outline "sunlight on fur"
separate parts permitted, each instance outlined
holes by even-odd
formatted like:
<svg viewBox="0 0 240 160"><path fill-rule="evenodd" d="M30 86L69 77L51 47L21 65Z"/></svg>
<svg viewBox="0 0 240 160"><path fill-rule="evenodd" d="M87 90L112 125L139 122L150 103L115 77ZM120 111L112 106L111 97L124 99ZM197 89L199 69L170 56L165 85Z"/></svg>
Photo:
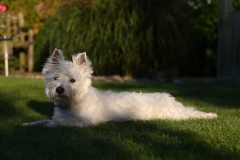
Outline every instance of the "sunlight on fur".
<svg viewBox="0 0 240 160"><path fill-rule="evenodd" d="M119 122L133 120L169 119L179 120L193 118L213 118L218 116L214 113L207 113L195 110L190 107L186 107L181 103L175 100L176 99L167 93L146 93L124 92L115 93L110 91L104 92L97 90L91 86L91 76L93 72L91 67L91 63L87 57L86 53L80 53L72 57L72 61L66 61L61 50L55 49L52 54L47 60L42 71L46 87L45 91L50 100L55 105L53 118L49 120L42 120L23 124L24 126L37 125L42 125L47 127L66 126L77 126L81 127L88 126L92 126L104 122L110 121Z"/></svg>

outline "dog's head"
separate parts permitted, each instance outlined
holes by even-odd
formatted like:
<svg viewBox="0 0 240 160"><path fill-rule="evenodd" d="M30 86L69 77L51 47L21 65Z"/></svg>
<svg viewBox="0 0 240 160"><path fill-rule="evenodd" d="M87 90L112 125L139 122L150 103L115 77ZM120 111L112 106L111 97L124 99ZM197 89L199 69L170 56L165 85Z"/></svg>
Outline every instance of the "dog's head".
<svg viewBox="0 0 240 160"><path fill-rule="evenodd" d="M88 94L91 83L91 76L93 72L91 67L91 63L87 57L86 53L80 53L76 55L72 56L72 61L65 61L63 54L61 50L55 49L52 54L48 59L44 66L42 72L45 76L44 79L46 86L46 94L53 103L58 106L63 108L67 108L75 105L75 103L79 103Z"/></svg>

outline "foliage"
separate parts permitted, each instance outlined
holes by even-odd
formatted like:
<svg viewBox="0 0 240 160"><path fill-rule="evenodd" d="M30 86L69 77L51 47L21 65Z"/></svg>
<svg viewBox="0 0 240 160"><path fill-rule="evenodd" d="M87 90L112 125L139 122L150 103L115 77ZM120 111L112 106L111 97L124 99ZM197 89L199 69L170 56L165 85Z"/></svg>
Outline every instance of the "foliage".
<svg viewBox="0 0 240 160"><path fill-rule="evenodd" d="M233 8L236 10L240 10L240 1L238 0L233 0Z"/></svg>
<svg viewBox="0 0 240 160"><path fill-rule="evenodd" d="M215 75L216 71L217 61L217 54L218 34L218 30L219 8L220 8L219 4L220 0L189 0L188 2L189 6L193 9L193 18L191 20L196 32L195 32L197 43L195 46L195 50L198 51L196 55L194 55L198 58L190 56L193 61L192 62L191 66L202 64L197 69L194 67L195 71L196 71L202 75ZM238 0L233 0L233 9L240 9L240 1ZM201 62L203 63L199 63L199 61Z"/></svg>
<svg viewBox="0 0 240 160"><path fill-rule="evenodd" d="M9 64L9 69L10 71L14 71L19 69L19 59L18 59L15 57L11 57L11 60L10 58L8 62ZM1 55L0 60L0 72L4 72L5 70L5 61L3 57Z"/></svg>
<svg viewBox="0 0 240 160"><path fill-rule="evenodd" d="M116 91L133 91L152 92L157 91L170 93L186 105L193 106L203 111L214 112L218 113L218 118L206 120L186 120L180 121L162 120L140 121L133 121L122 123L104 123L94 127L78 128L79 127L57 128L29 127L20 126L22 123L34 121L42 119L48 119L52 116L53 106L44 94L44 84L42 79L21 78L0 76L0 155L1 159L80 159L115 159L209 159L240 159L240 121L239 116L240 112L239 107L240 101L239 97L240 91L240 85L227 85L199 83L188 83L179 85L158 83L116 83L98 82L94 81L93 85L103 90L110 89Z"/></svg>
<svg viewBox="0 0 240 160"><path fill-rule="evenodd" d="M38 30L41 26L42 22L55 12L55 8L57 5L57 0L13 0L15 1L9 0L0 0L0 4L6 6L7 6L7 8L6 12L8 13L12 13L17 14L15 13L21 12L25 15L24 16L25 25L34 27L34 33L37 34ZM19 58L19 51L22 49L15 49L13 55L14 53L14 57L9 60L9 64L10 70L18 70L19 68L19 60L16 58ZM1 58L0 61L0 71L4 70L4 62ZM0 49L2 49L1 47L0 45Z"/></svg>
<svg viewBox="0 0 240 160"><path fill-rule="evenodd" d="M36 51L39 57L51 51L56 47L61 48L69 59L72 53L86 51L92 61L94 66L95 74L100 75L107 75L114 74L140 76L150 76L161 70L175 70L183 72L187 65L187 55L191 54L192 48L190 36L192 32L188 19L187 5L184 0L178 0L162 1L154 0L150 1L140 0L131 0L127 1L115 0L111 1L97 0L80 0L76 1L73 0L69 1L62 1L57 13L46 22L40 32L37 38L37 42L42 44L36 47ZM36 62L36 67L43 63L42 60Z"/></svg>
<svg viewBox="0 0 240 160"><path fill-rule="evenodd" d="M38 3L42 1L43 0L34 0L28 1L26 4L26 0L16 1L4 0L0 0L0 4L6 5L7 7L7 12L23 12L25 16L26 21L26 25L34 25L32 24L36 23L37 19L36 20L37 16L35 9L34 11L34 6L38 4Z"/></svg>
<svg viewBox="0 0 240 160"><path fill-rule="evenodd" d="M193 17L195 17L191 19L193 25L196 30L195 35L198 43L195 45L195 49L199 52L196 55L198 59L192 57L193 61L193 64L197 64L195 65L201 64L198 69L198 72L203 72L200 74L204 75L204 73L208 75L212 75L216 73L217 59L217 52L218 36L218 32L219 4L219 0L212 0L211 2L207 0L192 0L190 4L191 8L193 8ZM197 61L201 61L203 63L198 63ZM204 68L203 70L200 68Z"/></svg>
<svg viewBox="0 0 240 160"><path fill-rule="evenodd" d="M25 26L30 26L34 27L34 31L36 35L41 26L43 21L45 20L51 15L55 13L56 6L58 5L58 0L13 0L0 0L0 4L8 6L6 12L9 13L16 13L21 12L24 14Z"/></svg>
<svg viewBox="0 0 240 160"><path fill-rule="evenodd" d="M61 48L69 59L71 54L83 51L86 51L93 63L96 75L109 75L113 74L128 75L132 75L136 77L141 77L146 76L150 77L155 76L157 72L175 72L181 75L214 76L216 73L217 51L217 45L219 4L219 0L153 0L149 1L143 0L126 0L128 1L114 0L109 1L103 0L24 0L18 1L0 0L0 4L8 5L8 12L24 12L26 24L35 27L35 33L38 33L35 43L35 70L40 71L44 62L55 47ZM239 0L233 0L234 9L240 9L240 4ZM37 32L40 27L40 33Z"/></svg>

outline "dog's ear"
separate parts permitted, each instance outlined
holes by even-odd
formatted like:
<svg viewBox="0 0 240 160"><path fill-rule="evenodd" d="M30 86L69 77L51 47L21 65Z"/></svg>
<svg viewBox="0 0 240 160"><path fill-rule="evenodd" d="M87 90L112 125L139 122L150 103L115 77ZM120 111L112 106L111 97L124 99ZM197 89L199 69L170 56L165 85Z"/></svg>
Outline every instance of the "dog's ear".
<svg viewBox="0 0 240 160"><path fill-rule="evenodd" d="M78 55L73 57L73 63L78 64L76 65L80 65L88 63L88 61L89 61L87 57L86 52L82 52L84 53L79 53Z"/></svg>
<svg viewBox="0 0 240 160"><path fill-rule="evenodd" d="M80 72L87 77L91 77L91 75L93 72L91 65L91 61L88 58L85 52L81 53L77 54L79 55L75 55L72 57L73 63L73 64L79 67L80 68Z"/></svg>
<svg viewBox="0 0 240 160"><path fill-rule="evenodd" d="M51 58L50 61L51 63L56 64L61 63L59 62L64 61L64 59L62 51L56 48L55 48L51 57L49 58Z"/></svg>
<svg viewBox="0 0 240 160"><path fill-rule="evenodd" d="M64 61L64 59L62 51L59 49L57 49L55 48L52 54L48 59L46 63L45 62L42 72L44 74L50 73L48 72L54 67L59 64L63 61Z"/></svg>

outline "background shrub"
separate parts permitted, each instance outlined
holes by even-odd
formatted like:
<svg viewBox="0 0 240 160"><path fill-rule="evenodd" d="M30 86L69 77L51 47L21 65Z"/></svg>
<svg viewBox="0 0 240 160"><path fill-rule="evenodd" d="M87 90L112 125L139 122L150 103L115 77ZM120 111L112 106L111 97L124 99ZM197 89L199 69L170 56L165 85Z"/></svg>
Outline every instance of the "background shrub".
<svg viewBox="0 0 240 160"><path fill-rule="evenodd" d="M170 70L175 70L183 73L187 66L187 57L190 53L192 49L191 40L190 36L192 31L188 19L188 13L184 11L188 8L187 2L182 4L183 0L175 0L163 1L153 0L149 1L143 0L127 0L129 1L115 0L108 1L100 0L81 0L75 1L65 1L60 6L57 13L46 22L42 28L37 38L37 42L42 44L37 47L37 53L40 58L36 58L36 67L43 63L46 57L45 53L49 54L56 47L61 48L69 59L71 54L79 52L86 51L92 61L94 66L95 74L100 75L109 75L113 74L130 75L137 77L142 76L153 76L157 71Z"/></svg>
<svg viewBox="0 0 240 160"><path fill-rule="evenodd" d="M25 0L18 1L0 0L0 4L6 5L8 8L7 12L24 12L26 25L34 26L34 31L37 36L35 43L35 70L40 71L45 60L55 47L61 48L69 59L72 53L86 51L93 62L96 75L109 75L113 74L128 75L132 75L136 77L151 77L155 76L157 72L174 72L180 75L195 76L215 76L216 72L217 52L218 19L219 9L219 0L140 0L112 0L108 1L104 0ZM240 4L239 0L233 0L234 9L240 9Z"/></svg>
<svg viewBox="0 0 240 160"><path fill-rule="evenodd" d="M109 1L103 0L61 0L57 12L45 22L37 37L36 44L35 68L39 71L47 56L52 53L54 47L62 49L68 60L74 52L75 53L86 51L93 63L94 69L96 75L110 75L114 74L125 75L131 75L135 77L152 77L156 76L157 72L173 72L178 75L197 76L214 76L216 73L218 20L219 0L214 0L210 1L206 0L202 1L196 0L167 0L163 1L155 0L128 0L124 1L120 0L113 0ZM240 5L238 1L234 0L235 7Z"/></svg>

